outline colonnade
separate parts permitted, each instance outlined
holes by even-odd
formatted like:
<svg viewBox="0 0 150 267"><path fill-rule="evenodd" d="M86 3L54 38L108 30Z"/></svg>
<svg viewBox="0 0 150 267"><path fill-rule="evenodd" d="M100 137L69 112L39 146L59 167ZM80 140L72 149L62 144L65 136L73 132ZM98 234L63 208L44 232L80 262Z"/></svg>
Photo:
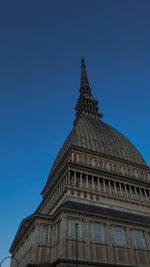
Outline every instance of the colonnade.
<svg viewBox="0 0 150 267"><path fill-rule="evenodd" d="M142 187L129 184L127 184L109 179L91 175L79 172L69 170L66 174L60 181L57 185L52 194L48 202L49 202L49 208L51 208L57 203L59 199L65 191L68 186L75 188L83 189L87 191L87 190L92 192L106 194L133 200L145 202L150 203L150 190Z"/></svg>
<svg viewBox="0 0 150 267"><path fill-rule="evenodd" d="M122 182L114 181L112 180L86 174L79 173L73 172L71 176L70 185L76 187L88 189L92 191L110 194L110 195L114 195L122 197L127 198L133 199L139 201L146 201L150 202L150 190L137 186L129 184L126 184Z"/></svg>

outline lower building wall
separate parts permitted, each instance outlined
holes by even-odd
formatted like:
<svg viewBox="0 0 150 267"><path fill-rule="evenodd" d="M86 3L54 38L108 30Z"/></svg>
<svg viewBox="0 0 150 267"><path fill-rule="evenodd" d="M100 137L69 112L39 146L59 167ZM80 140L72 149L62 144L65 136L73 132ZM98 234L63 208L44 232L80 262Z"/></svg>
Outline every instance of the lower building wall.
<svg viewBox="0 0 150 267"><path fill-rule="evenodd" d="M125 222L110 221L109 219L92 217L88 216L70 213L62 214L58 217L56 222L39 221L36 225L34 242L32 247L26 250L26 253L20 258L20 251L19 247L15 255L19 263L18 267L32 266L54 266L63 262L63 267L67 266L69 267L74 266L76 259L76 245L75 226L78 222L78 231L79 235L77 244L78 250L78 259L81 263L78 266L98 266L139 266L137 267L146 266L150 266L150 243L149 228L141 225L136 225L136 223L130 225ZM133 244L132 235L132 230L138 234L141 234L141 239L143 243L143 247L136 248L136 244ZM122 246L116 245L113 240L114 236L126 239ZM112 236L112 230L115 231L114 226L122 234L117 235L118 232L113 232ZM16 267L15 263L12 259L11 267Z"/></svg>
<svg viewBox="0 0 150 267"><path fill-rule="evenodd" d="M81 242L78 246L78 256L79 260L86 261L91 260L89 261L105 263L103 262L105 262L117 264L125 264L141 266L150 266L150 252L148 251L130 250L132 249L127 248L111 247L107 245L103 245L93 244L90 245L90 250L87 245L87 244ZM76 257L76 246L75 242L70 241L66 241L66 254L67 258L74 259L75 261Z"/></svg>
<svg viewBox="0 0 150 267"><path fill-rule="evenodd" d="M112 247L108 245L89 244L91 245L89 246L84 242L79 242L78 247L78 260L81 261L83 266L84 266L84 262L89 262L90 266L92 265L95 266L98 264L108 264L108 266L112 264L112 265L116 264L119 266L123 265L128 266L150 266L150 251L142 251L134 249L133 250L128 248L121 248L116 246ZM46 263L45 264L49 263L50 267L55 262L56 262L60 255L59 254L59 248L60 244L58 244L58 245L52 248L40 247L38 247L38 251L37 256L38 259L36 263L42 264ZM76 261L76 245L75 241L67 240L66 243L65 254L63 258L65 261L65 259L71 261ZM27 265L30 261L30 256L27 260L26 258L19 267L23 267ZM72 265L62 265L65 266L74 266Z"/></svg>

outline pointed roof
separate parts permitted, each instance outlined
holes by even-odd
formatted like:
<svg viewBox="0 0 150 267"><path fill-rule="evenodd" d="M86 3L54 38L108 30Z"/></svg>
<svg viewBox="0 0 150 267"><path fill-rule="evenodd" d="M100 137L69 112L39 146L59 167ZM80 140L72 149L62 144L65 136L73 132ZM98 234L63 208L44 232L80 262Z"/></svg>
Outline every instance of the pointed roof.
<svg viewBox="0 0 150 267"><path fill-rule="evenodd" d="M81 114L86 113L90 114L96 118L102 119L102 114L99 112L98 101L92 96L91 89L89 85L88 79L86 71L86 67L84 58L82 56L81 61L81 81L80 86L81 84L80 91L80 95L77 101L77 103L75 107L76 113L76 118L77 120L80 115Z"/></svg>

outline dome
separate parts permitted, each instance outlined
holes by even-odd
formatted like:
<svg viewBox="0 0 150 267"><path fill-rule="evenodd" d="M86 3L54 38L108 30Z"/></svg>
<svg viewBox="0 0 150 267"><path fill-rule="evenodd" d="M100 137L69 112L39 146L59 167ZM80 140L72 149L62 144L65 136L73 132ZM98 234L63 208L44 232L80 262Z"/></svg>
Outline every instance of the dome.
<svg viewBox="0 0 150 267"><path fill-rule="evenodd" d="M73 128L61 149L52 167L51 172L52 173L66 152L69 148L69 147L73 146L77 148L84 149L90 152L95 152L103 155L107 157L110 156L114 158L114 159L126 161L131 163L138 164L144 166L148 166L142 156L136 148L125 136L115 129L98 119L90 117L86 115L81 115L76 122Z"/></svg>
<svg viewBox="0 0 150 267"><path fill-rule="evenodd" d="M61 149L53 165L49 177L69 148L73 146L77 148L84 149L91 153L92 152L98 153L102 156L107 157L111 157L115 159L125 161L129 163L136 164L147 167L147 165L145 161L139 152L133 144L123 135L115 129L108 125L102 121L102 115L99 111L98 102L92 95L87 76L85 62L82 56L81 65L81 81L80 94L75 108L76 112L76 118L73 128Z"/></svg>

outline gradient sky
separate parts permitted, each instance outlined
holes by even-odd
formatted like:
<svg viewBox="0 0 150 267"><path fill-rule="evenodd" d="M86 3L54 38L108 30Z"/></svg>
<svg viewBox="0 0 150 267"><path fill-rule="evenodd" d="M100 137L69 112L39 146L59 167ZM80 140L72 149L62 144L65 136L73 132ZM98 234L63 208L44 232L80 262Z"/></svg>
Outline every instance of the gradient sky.
<svg viewBox="0 0 150 267"><path fill-rule="evenodd" d="M75 115L74 108L79 95L80 79L80 65L81 55L85 57L88 77L93 94L99 101L100 112L104 114L103 120L127 136L139 150L149 165L150 161L150 110L149 106L150 100L150 0L144 0L32 0L0 0L0 7L0 209L1 213L0 226L0 260L9 255L8 251L20 223L22 219L34 212L41 199L40 193L45 184L51 166L61 146L70 132ZM8 262L2 266L9 266Z"/></svg>

